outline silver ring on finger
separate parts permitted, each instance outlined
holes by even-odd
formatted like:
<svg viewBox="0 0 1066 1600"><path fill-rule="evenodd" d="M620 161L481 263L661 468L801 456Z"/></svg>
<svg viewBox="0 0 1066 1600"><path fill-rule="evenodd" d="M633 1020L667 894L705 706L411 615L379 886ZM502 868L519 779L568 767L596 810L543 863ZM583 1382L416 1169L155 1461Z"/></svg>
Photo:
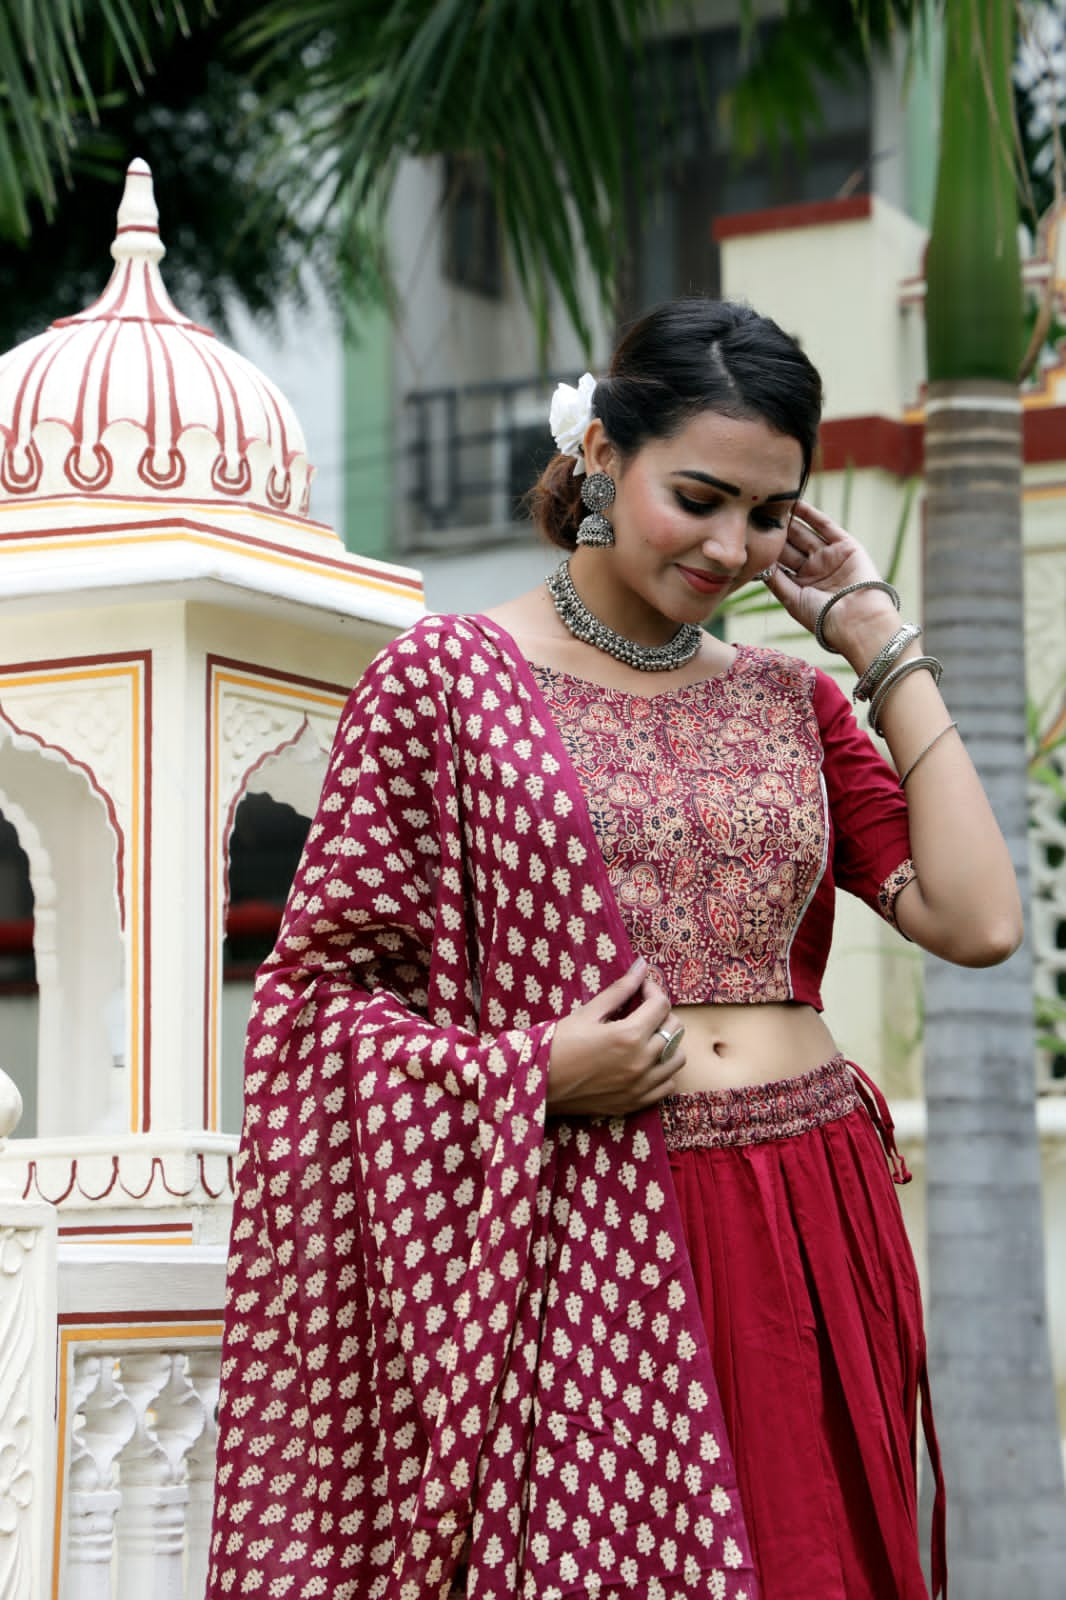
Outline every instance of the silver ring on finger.
<svg viewBox="0 0 1066 1600"><path fill-rule="evenodd" d="M659 1063L666 1063L673 1057L679 1047L685 1032L685 1028L682 1024L671 1032L662 1027L655 1029L656 1033L662 1037L664 1042L657 1059Z"/></svg>

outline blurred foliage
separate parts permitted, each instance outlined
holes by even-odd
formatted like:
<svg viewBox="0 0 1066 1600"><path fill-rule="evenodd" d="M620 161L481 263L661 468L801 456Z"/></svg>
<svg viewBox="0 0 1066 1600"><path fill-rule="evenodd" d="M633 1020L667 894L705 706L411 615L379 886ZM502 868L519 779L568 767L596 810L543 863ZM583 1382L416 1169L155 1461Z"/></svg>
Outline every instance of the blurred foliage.
<svg viewBox="0 0 1066 1600"><path fill-rule="evenodd" d="M33 247L8 243L0 254L0 337L5 345L88 303L103 285L122 168L133 154L147 159L156 178L169 288L182 308L225 331L227 304L237 297L256 315L267 315L283 291L298 292L311 268L341 305L380 298L390 292L384 220L401 159L445 153L478 163L493 193L512 261L545 334L553 289L586 343L591 339L589 265L599 301L612 304L621 263L621 220L632 180L644 164L633 86L641 71L643 39L670 8L667 0L503 0L474 6L466 0L190 0L152 11L153 0L52 0L52 11L80 19L67 43L79 71L65 81L65 136L49 155L54 194L29 189L23 213ZM919 0L872 0L868 30L858 25L851 0L790 0L777 28L750 27L745 47L749 73L729 103L745 141L800 136L806 117L817 117L818 76L853 69L867 44L883 44L898 21L922 10ZM12 242L20 227L15 209L0 213L0 232ZM41 261L47 257L50 282L41 308ZM669 97L670 85L657 78L652 92ZM25 11L18 0L0 0L0 8Z"/></svg>
<svg viewBox="0 0 1066 1600"><path fill-rule="evenodd" d="M383 247L385 215L399 166L405 158L447 155L478 166L492 194L511 261L544 335L554 290L586 346L591 343L588 272L602 304L612 304L620 257L619 241L628 176L640 162L630 84L644 38L669 8L666 0L504 0L474 5L468 0L277 0L262 7L244 35L258 73L274 76L265 106L297 111L308 158L304 203L312 194L335 220L345 289L363 293L387 280Z"/></svg>
<svg viewBox="0 0 1066 1600"><path fill-rule="evenodd" d="M189 31L189 18L182 0L0 0L0 237L26 237L30 230L29 201L36 200L49 218L56 211L56 172L69 177L80 138L79 116L94 122L109 88L121 85L139 91L152 64L149 40L176 30Z"/></svg>
<svg viewBox="0 0 1066 1600"><path fill-rule="evenodd" d="M590 281L600 303L613 304L621 267L624 208L662 140L647 137L647 95L668 108L672 89L661 66L651 73L641 41L673 6L662 0L266 0L0 0L0 349L91 302L105 282L123 169L134 154L146 158L156 179L168 287L181 307L224 333L235 302L266 319L283 296L299 300L316 277L338 305L361 304L390 294L384 223L396 175L404 157L446 154L477 163L492 191L518 278L545 331L553 289L586 342L590 339ZM767 25L755 0L740 0L744 73L719 104L738 157L799 144L820 121L824 83L851 78L872 53L897 45L913 54L927 46L927 20L945 0L785 0L783 15ZM1047 176L1027 178L1038 211L1047 201Z"/></svg>
<svg viewBox="0 0 1066 1600"><path fill-rule="evenodd" d="M775 150L788 142L803 145L807 132L821 123L821 85L826 79L844 82L873 58L900 42L910 56L927 47L929 22L946 0L784 0L784 14L771 25L759 25L760 8L751 0L741 0L747 58L745 71L722 110L731 120L738 151L747 155L764 146Z"/></svg>
<svg viewBox="0 0 1066 1600"><path fill-rule="evenodd" d="M83 99L71 109L71 146L64 171L57 155L53 160L54 203L32 194L26 200L29 239L7 237L0 247L0 350L40 330L54 318L80 311L102 291L111 267L109 254L126 165L138 155L152 167L167 254L163 267L168 288L181 308L225 333L228 308L239 300L255 315L269 318L282 295L299 298L308 285L308 268L331 274L331 243L321 228L294 208L290 197L305 178L291 114L263 111L262 96L270 88L267 74L255 88L233 41L234 30L263 7L254 0L216 0L211 11L199 10L194 27L185 15L157 23L151 42L153 67L142 72L143 96L132 82L105 29L88 18L83 41L84 67L96 87L91 108Z"/></svg>

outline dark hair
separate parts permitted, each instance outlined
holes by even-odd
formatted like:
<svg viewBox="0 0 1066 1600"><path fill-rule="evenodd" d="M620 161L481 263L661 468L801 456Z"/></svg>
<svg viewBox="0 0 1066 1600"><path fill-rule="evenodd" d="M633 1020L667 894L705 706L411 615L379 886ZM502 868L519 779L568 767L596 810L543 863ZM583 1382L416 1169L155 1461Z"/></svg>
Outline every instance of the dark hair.
<svg viewBox="0 0 1066 1600"><path fill-rule="evenodd" d="M661 305L632 326L618 345L606 376L597 382L591 407L623 461L629 460L650 440L668 438L681 431L693 417L706 410L734 418L758 419L802 446L804 483L810 473L822 404L822 384L818 372L796 342L773 321L742 304L687 297ZM551 460L528 497L532 515L550 541L567 549L575 548L577 527L585 513L580 498L582 478L573 474L574 458L558 454Z"/></svg>

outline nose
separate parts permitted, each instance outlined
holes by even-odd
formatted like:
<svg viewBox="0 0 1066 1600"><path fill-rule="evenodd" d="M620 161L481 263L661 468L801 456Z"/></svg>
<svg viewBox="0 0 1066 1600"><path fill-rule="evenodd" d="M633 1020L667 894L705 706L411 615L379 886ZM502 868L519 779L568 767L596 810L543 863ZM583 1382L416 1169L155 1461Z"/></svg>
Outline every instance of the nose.
<svg viewBox="0 0 1066 1600"><path fill-rule="evenodd" d="M740 572L747 560L747 517L746 508L738 506L721 512L713 520L713 528L701 546L707 559L732 573Z"/></svg>

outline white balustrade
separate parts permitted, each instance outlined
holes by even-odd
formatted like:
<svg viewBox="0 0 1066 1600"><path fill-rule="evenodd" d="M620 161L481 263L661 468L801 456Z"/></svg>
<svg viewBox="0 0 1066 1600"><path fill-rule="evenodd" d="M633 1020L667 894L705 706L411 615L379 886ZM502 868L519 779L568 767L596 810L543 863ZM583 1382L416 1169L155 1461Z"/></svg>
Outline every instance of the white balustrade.
<svg viewBox="0 0 1066 1600"><path fill-rule="evenodd" d="M71 1452L65 1508L65 1543L59 1600L202 1600L206 1578L219 1368L218 1348L138 1348L75 1354L73 1362Z"/></svg>
<svg viewBox="0 0 1066 1600"><path fill-rule="evenodd" d="M94 1354L76 1357L70 1395L71 1418L70 1451L65 1512L66 1534L61 1591L66 1600L111 1600L111 1576L114 1542L115 1520L122 1499L114 1483L114 1462L137 1428L135 1410L116 1379L114 1357Z"/></svg>
<svg viewBox="0 0 1066 1600"><path fill-rule="evenodd" d="M40 1600L50 1586L55 1439L54 1434L56 1299L56 1216L52 1205L22 1199L19 1192L0 1189L0 1595L5 1600ZM20 1119L22 1107L20 1094L11 1079L0 1070L0 1150Z"/></svg>
<svg viewBox="0 0 1066 1600"><path fill-rule="evenodd" d="M186 1356L187 1378L201 1399L205 1425L186 1456L186 1467L189 1499L186 1517L186 1538L187 1554L186 1581L189 1600L200 1600L206 1589L213 1500L213 1490L217 1435L217 1407L220 1384L220 1366L218 1350L194 1350Z"/></svg>

